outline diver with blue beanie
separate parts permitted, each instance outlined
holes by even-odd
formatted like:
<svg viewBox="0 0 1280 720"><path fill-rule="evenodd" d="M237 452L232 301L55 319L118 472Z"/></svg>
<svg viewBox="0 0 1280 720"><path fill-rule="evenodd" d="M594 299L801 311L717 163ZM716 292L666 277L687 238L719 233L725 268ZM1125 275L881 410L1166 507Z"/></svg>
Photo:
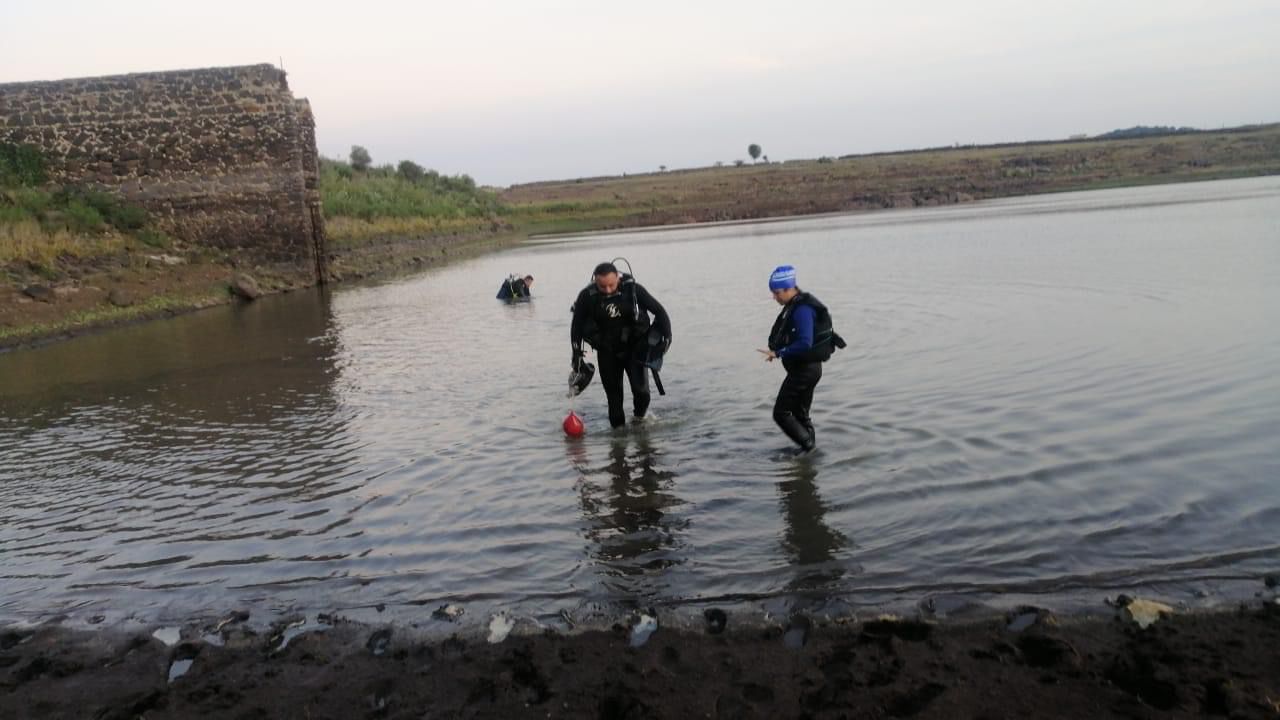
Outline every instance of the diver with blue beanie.
<svg viewBox="0 0 1280 720"><path fill-rule="evenodd" d="M770 332L767 350L759 350L769 362L779 358L787 374L779 390L773 410L773 418L786 435L799 446L802 452L810 452L816 448L816 434L810 414L814 391L822 376L822 363L829 359L837 348L847 347L845 341L834 331L830 311L816 297L798 288L795 267L783 264L775 269L769 279L769 288L776 302L783 306Z"/></svg>

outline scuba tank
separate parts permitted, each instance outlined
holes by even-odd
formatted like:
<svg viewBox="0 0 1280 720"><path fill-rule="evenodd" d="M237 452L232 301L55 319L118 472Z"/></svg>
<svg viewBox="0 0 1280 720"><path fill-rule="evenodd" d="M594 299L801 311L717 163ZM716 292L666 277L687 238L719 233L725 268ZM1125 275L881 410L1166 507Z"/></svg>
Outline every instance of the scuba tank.
<svg viewBox="0 0 1280 720"><path fill-rule="evenodd" d="M634 288L636 280L632 267L628 259L621 257L617 257L611 261L616 267L619 262L625 263L627 267L627 273L619 273L620 277L618 289L620 293L624 292L624 288L629 285L630 287L626 291L630 298L631 302L631 310L633 321L638 323L640 320L641 311L639 307L637 295Z"/></svg>

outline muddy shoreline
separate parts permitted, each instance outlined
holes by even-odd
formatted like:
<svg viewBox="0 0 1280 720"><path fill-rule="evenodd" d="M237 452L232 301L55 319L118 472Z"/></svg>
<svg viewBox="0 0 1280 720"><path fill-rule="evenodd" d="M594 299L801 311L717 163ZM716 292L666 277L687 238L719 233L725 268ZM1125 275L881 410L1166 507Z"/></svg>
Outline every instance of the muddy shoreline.
<svg viewBox="0 0 1280 720"><path fill-rule="evenodd" d="M67 278L47 284L53 294L50 302L40 302L24 295L23 288L32 285L26 281L0 289L0 353L31 348L125 326L165 319L179 315L243 301L228 289L234 276L242 272L255 279L263 296L318 289L310 270L291 264L257 262L250 256L211 261L194 252L191 259L167 256L172 262L154 262L140 269L128 267L137 259L122 258L118 265L98 263L73 269ZM330 285L345 284L369 280L383 280L506 247L518 242L524 236L506 232L473 236L384 237L335 249L330 256ZM108 298L122 294L130 300L114 308Z"/></svg>
<svg viewBox="0 0 1280 720"><path fill-rule="evenodd" d="M1201 717L1275 718L1280 711L1280 606L1270 597L1229 609L1167 616L1144 628L1117 614L1057 617L1047 610L1023 608L1002 616L939 622L890 618L840 621L797 616L761 623L709 609L699 621L681 623L657 613L658 628L638 643L637 616L606 628L570 633L527 627L502 638L463 628L444 638L407 626L361 624L329 616L326 623L255 628L245 613L183 628L76 630L56 625L0 627L0 718L474 718L555 717L575 718L1108 717L1138 718Z"/></svg>

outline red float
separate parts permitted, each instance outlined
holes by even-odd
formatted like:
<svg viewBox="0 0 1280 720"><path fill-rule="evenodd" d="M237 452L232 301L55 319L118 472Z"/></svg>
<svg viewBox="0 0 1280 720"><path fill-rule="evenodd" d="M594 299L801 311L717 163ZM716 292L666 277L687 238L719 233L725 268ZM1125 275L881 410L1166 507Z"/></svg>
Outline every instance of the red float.
<svg viewBox="0 0 1280 720"><path fill-rule="evenodd" d="M565 418L563 422L563 429L567 436L574 437L581 437L585 431L585 427L580 417L571 411Z"/></svg>

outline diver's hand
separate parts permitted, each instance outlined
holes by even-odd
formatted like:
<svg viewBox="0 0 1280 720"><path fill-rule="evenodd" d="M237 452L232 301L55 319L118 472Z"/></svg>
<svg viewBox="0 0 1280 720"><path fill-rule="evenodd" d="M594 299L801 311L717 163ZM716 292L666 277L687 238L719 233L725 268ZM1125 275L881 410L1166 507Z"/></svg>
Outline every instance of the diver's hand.
<svg viewBox="0 0 1280 720"><path fill-rule="evenodd" d="M575 347L572 352L571 365L571 369L578 370L584 358L584 351L580 348Z"/></svg>
<svg viewBox="0 0 1280 720"><path fill-rule="evenodd" d="M765 357L763 358L768 362L772 362L777 356L773 351L769 350L757 349L757 353L758 352L762 353Z"/></svg>
<svg viewBox="0 0 1280 720"><path fill-rule="evenodd" d="M672 343L672 336L668 335L664 335L661 341L661 346L662 354L666 354L670 347Z"/></svg>

